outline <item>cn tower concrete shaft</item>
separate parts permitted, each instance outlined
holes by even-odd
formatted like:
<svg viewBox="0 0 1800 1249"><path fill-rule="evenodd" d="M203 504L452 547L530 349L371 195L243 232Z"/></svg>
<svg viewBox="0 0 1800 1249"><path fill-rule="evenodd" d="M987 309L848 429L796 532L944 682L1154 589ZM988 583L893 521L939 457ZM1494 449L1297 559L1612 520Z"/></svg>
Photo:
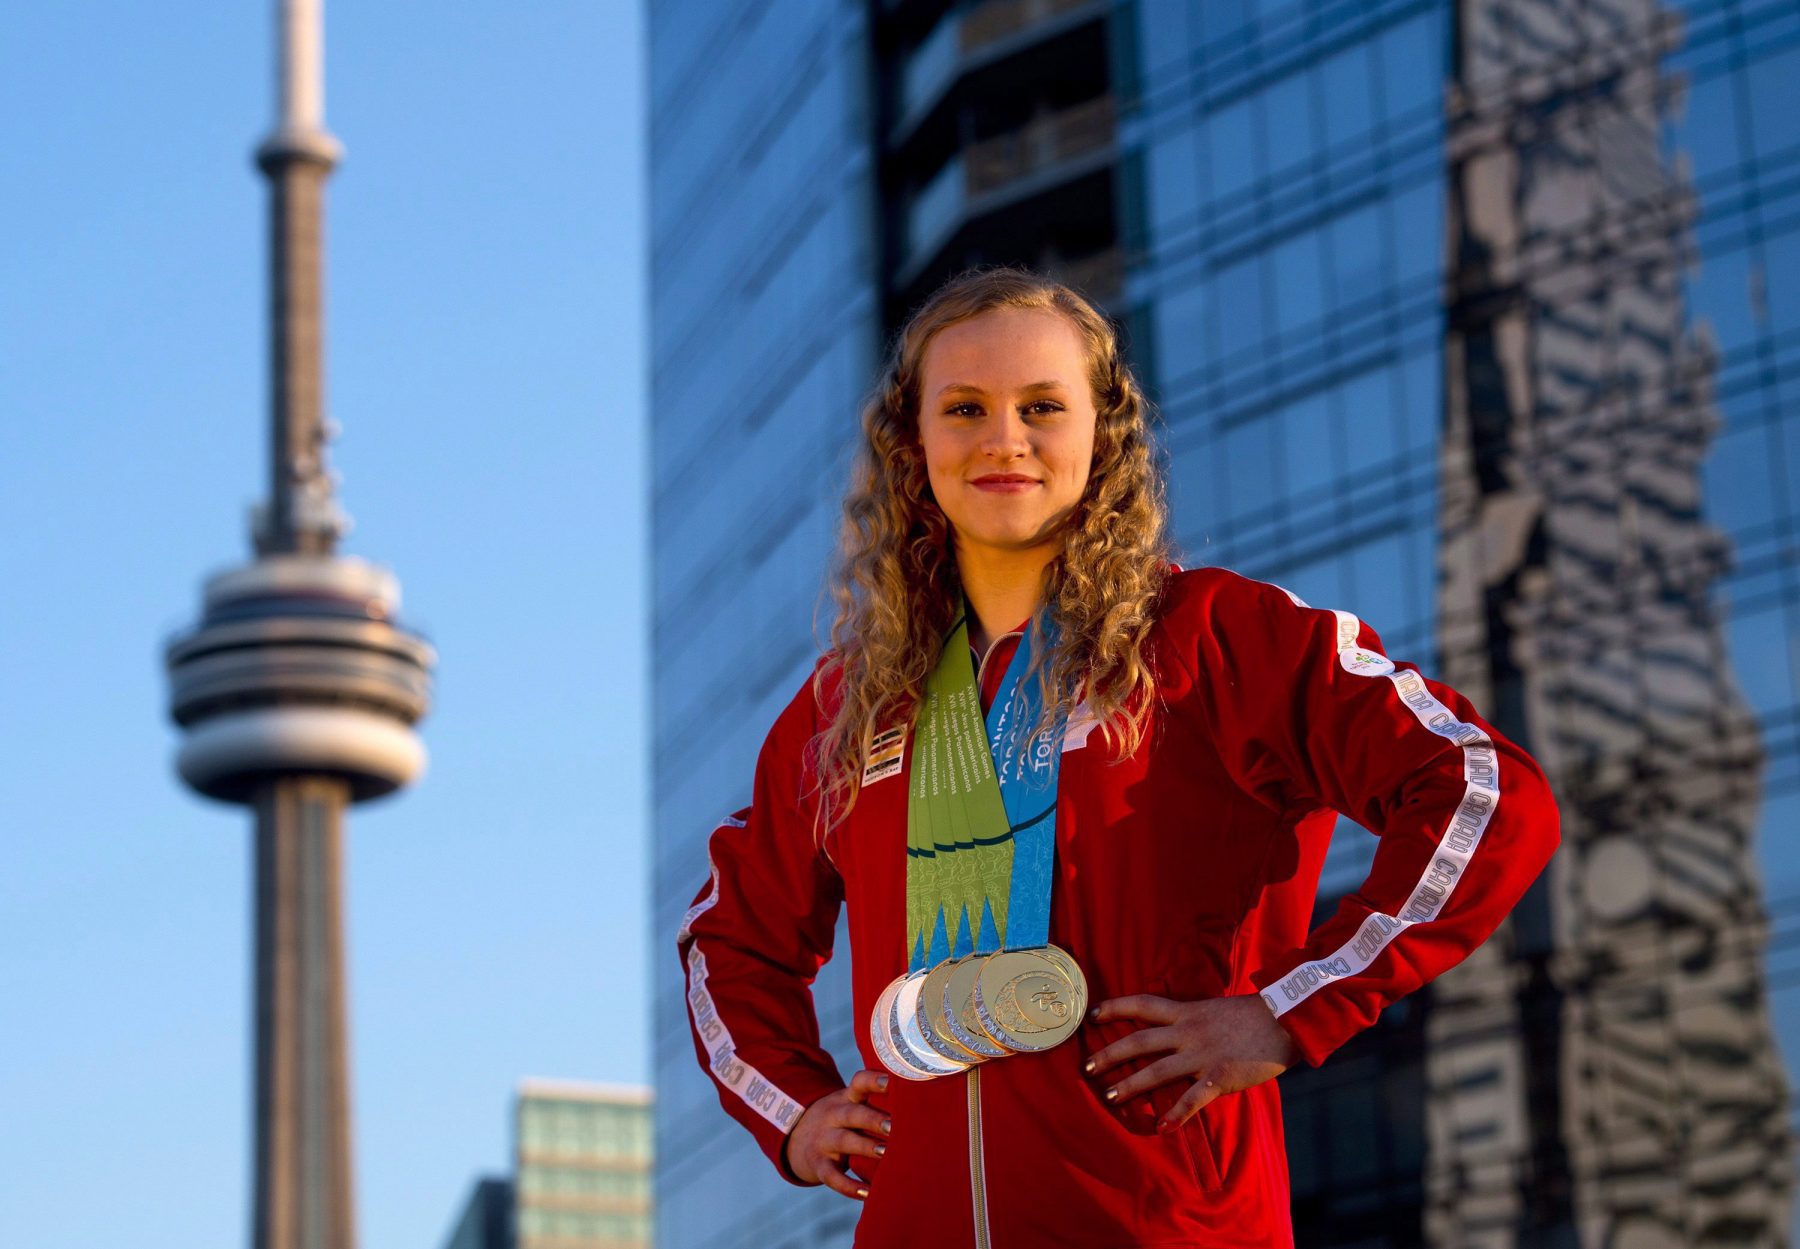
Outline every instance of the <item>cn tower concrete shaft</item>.
<svg viewBox="0 0 1800 1249"><path fill-rule="evenodd" d="M264 786L256 797L255 906L256 1152L255 1249L346 1249L355 1244L341 903L343 813L350 797L344 780L316 776L281 779Z"/></svg>

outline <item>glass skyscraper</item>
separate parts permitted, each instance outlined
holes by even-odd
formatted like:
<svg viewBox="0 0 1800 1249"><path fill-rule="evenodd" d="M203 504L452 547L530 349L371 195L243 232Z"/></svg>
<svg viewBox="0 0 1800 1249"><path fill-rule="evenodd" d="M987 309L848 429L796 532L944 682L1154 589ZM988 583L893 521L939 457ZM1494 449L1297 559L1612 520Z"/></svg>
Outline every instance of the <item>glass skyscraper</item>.
<svg viewBox="0 0 1800 1249"><path fill-rule="evenodd" d="M1800 4L1332 2L943 0L689 1L650 6L655 820L657 1182L666 1247L849 1244L855 1204L787 1186L717 1105L689 1041L673 933L706 872L705 839L718 818L744 803L760 739L821 648L810 627L842 489L845 449L885 338L939 279L973 261L1025 261L1076 284L1124 326L1133 360L1160 408L1182 562L1224 564L1372 622L1389 650L1460 688L1547 765L1564 809L1565 849L1502 934L1319 1067L1283 1076L1297 1238L1302 1245L1779 1244L1791 1237L1800 1013L1800 542ZM843 933L816 991L823 1034L846 1077L853 1069ZM1322 911L1363 877L1375 840L1345 820L1323 879Z"/></svg>
<svg viewBox="0 0 1800 1249"><path fill-rule="evenodd" d="M654 1016L658 1240L668 1246L848 1243L855 1212L783 1183L745 1133L722 1114L713 1087L695 1064L673 941L682 916L707 874L706 838L719 819L744 803L761 737L799 684L816 653L810 624L846 462L846 418L872 373L881 324L876 286L865 14L861 6L821 0L755 5L690 0L649 5L652 524L653 888ZM846 1075L854 1070L846 959L828 966L818 987L823 1035Z"/></svg>
<svg viewBox="0 0 1800 1249"><path fill-rule="evenodd" d="M483 1177L474 1184L442 1249L512 1249L513 1241L514 1192L511 1180L501 1177Z"/></svg>

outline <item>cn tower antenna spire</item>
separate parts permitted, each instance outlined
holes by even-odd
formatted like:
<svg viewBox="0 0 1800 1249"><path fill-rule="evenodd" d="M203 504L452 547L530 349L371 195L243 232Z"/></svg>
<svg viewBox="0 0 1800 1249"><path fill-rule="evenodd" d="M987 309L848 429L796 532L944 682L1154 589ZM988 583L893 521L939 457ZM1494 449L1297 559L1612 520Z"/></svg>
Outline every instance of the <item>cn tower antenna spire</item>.
<svg viewBox="0 0 1800 1249"><path fill-rule="evenodd" d="M347 526L323 452L332 426L324 411L324 186L342 151L323 126L321 0L279 0L277 122L254 156L269 186L270 431L267 498L253 512L254 559L207 578L201 620L165 645L171 716L184 733L175 764L184 783L204 796L254 811L254 1164L250 1245L255 1249L356 1249L342 904L344 818L350 805L396 792L422 774L426 756L414 728L428 708L435 653L428 641L399 623L399 582L386 568L336 552Z"/></svg>
<svg viewBox="0 0 1800 1249"><path fill-rule="evenodd" d="M320 4L315 0L281 0L280 116L281 128L298 131L317 131L323 126L322 27Z"/></svg>
<svg viewBox="0 0 1800 1249"><path fill-rule="evenodd" d="M258 553L331 553L350 526L335 497L335 481L324 456L331 429L324 410L323 226L325 181L343 153L339 144L323 127L322 0L279 0L277 117L275 128L257 150L256 160L270 184L271 339L270 350L273 422L268 500L257 510L252 535Z"/></svg>

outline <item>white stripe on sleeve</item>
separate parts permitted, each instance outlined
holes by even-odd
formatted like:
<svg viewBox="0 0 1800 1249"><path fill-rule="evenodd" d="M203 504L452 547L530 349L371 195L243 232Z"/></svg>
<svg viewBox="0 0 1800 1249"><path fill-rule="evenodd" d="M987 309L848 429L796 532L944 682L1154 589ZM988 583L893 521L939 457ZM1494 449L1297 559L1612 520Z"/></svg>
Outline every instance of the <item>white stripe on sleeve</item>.
<svg viewBox="0 0 1800 1249"><path fill-rule="evenodd" d="M755 1069L736 1056L734 1041L706 987L707 967L698 939L694 939L687 958L687 998L694 1027L707 1048L710 1068L721 1083L742 1098L757 1113L784 1132L792 1128L804 1109ZM710 893L687 911L678 930L678 944L693 938L691 923L719 901L719 871L711 855L709 838ZM745 821L727 815L714 830L745 827Z"/></svg>
<svg viewBox="0 0 1800 1249"><path fill-rule="evenodd" d="M1498 754L1491 740L1482 729L1459 720L1434 697L1417 671L1396 669L1385 656L1356 646L1362 623L1350 612L1334 611L1339 663L1347 672L1368 678L1385 677L1424 728L1459 745L1463 754L1464 792L1418 882L1396 916L1376 911L1366 917L1353 936L1331 955L1304 963L1261 993L1278 1018L1308 998L1323 985L1365 971L1394 939L1413 924L1432 920L1441 913L1488 826L1499 799Z"/></svg>
<svg viewBox="0 0 1800 1249"><path fill-rule="evenodd" d="M697 939L688 951L688 1003L695 1028L707 1046L711 1070L721 1083L739 1096L760 1115L783 1132L790 1130L803 1112L803 1108L754 1068L736 1056L734 1042L706 987L707 973L706 961Z"/></svg>

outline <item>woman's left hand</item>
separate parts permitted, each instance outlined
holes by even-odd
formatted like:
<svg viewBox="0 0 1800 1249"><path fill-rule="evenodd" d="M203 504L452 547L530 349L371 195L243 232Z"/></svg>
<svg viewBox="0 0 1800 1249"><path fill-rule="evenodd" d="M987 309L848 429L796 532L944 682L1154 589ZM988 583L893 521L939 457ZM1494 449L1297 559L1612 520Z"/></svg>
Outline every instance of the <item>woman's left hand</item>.
<svg viewBox="0 0 1800 1249"><path fill-rule="evenodd" d="M1135 994L1100 1002L1089 1014L1090 1023L1132 1018L1150 1024L1098 1051L1085 1066L1090 1077L1101 1078L1110 1067L1142 1055L1167 1052L1165 1056L1111 1086L1104 1095L1113 1104L1187 1076L1195 1082L1158 1122L1158 1131L1171 1131L1218 1095L1248 1088L1279 1075L1301 1058L1293 1040L1258 994L1247 994L1185 1002L1147 994Z"/></svg>

